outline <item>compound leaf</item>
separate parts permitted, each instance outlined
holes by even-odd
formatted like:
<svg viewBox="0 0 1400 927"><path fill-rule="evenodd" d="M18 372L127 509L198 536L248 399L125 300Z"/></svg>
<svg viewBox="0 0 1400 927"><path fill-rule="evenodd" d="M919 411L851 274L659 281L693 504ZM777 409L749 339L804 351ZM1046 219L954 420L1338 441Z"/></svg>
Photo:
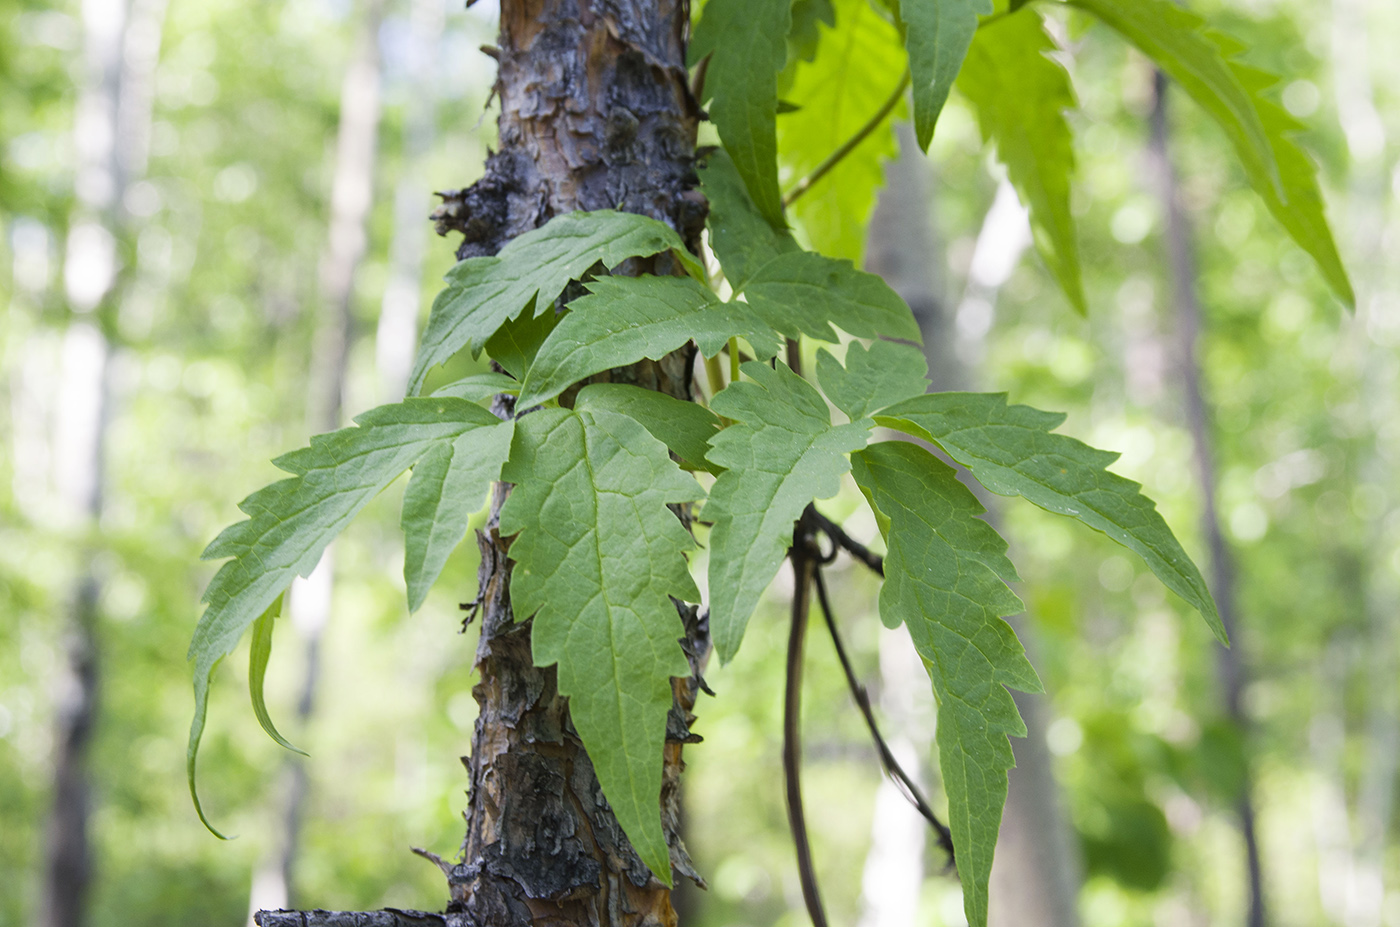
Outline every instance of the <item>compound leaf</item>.
<svg viewBox="0 0 1400 927"><path fill-rule="evenodd" d="M776 121L778 106L778 76L785 63L791 20L791 0L709 0L695 29L689 53L692 65L709 55L701 103L709 102L709 115L761 215L775 229L787 228L778 183Z"/></svg>
<svg viewBox="0 0 1400 927"><path fill-rule="evenodd" d="M502 479L518 484L499 515L502 534L518 534L509 551L515 565L510 593L517 618L533 616L532 647L536 665L558 664L558 691L569 697L571 717L594 766L605 796L641 859L663 883L671 884L669 852L661 826L659 807L667 713L673 704L670 677L689 674L688 662L678 642L685 632L671 597L699 599L683 554L694 542L666 505L694 500L702 495L699 485L672 462L665 447L631 418L611 412L546 409L518 419L513 449Z"/></svg>
<svg viewBox="0 0 1400 927"><path fill-rule="evenodd" d="M921 448L905 442L884 442L852 455L852 474L875 508L888 519L885 579L879 598L882 621L892 627L904 622L929 673L938 703L937 739L943 781L949 804L949 821L969 926L986 927L989 874L1007 788L1007 772L1015 763L1008 736L1025 736L1026 729L1006 686L1033 693L1043 689L1011 627L1001 618L1019 612L1023 605L1002 580L1016 574L1005 556L1006 544L980 516L984 509L948 466Z"/></svg>
<svg viewBox="0 0 1400 927"><path fill-rule="evenodd" d="M849 343L843 365L824 348L817 353L817 374L823 393L853 421L866 417L887 406L924 393L928 387L926 357L920 349L907 344L877 340L867 349L858 342Z"/></svg>
<svg viewBox="0 0 1400 927"><path fill-rule="evenodd" d="M1276 77L1234 59L1243 47L1227 36L1203 32L1204 20L1166 0L1070 0L1070 4L1090 13L1120 33L1160 66L1222 127L1240 159L1252 186L1296 243L1314 258L1332 290L1349 306L1354 305L1354 293L1326 220L1314 164L1290 137L1305 127L1262 93L1278 82Z"/></svg>
<svg viewBox="0 0 1400 927"><path fill-rule="evenodd" d="M1065 68L1045 55L1056 47L1034 12L1022 11L984 25L973 40L956 85L973 105L984 140L992 141L1014 187L1028 209L1036 248L1075 309L1086 312L1075 228L1070 208L1070 192L1074 163L1071 131L1063 113L1076 105Z"/></svg>
<svg viewBox="0 0 1400 927"><path fill-rule="evenodd" d="M866 445L872 425L870 419L832 427L828 407L815 389L781 363L774 367L751 361L740 368L753 382L736 381L715 396L710 405L715 413L736 421L713 438L708 460L728 469L717 478L702 514L714 526L710 536L709 586L711 630L717 652L725 663L734 656L759 597L776 574L791 543L795 520L812 499L833 497L839 490L841 476L850 468L845 455Z"/></svg>
<svg viewBox="0 0 1400 927"><path fill-rule="evenodd" d="M196 753L203 728L209 686L215 664L234 649L246 629L265 613L297 575L308 576L327 545L380 490L413 464L437 442L452 439L481 426L498 424L497 418L473 403L456 398L420 398L380 407L356 417L356 426L312 438L309 446L278 458L273 464L294 475L258 490L239 504L248 519L226 528L203 552L202 559L234 558L219 568L202 597L208 606L196 626L188 656L195 661L194 683L196 707L187 754L187 769L193 796Z"/></svg>
<svg viewBox="0 0 1400 927"><path fill-rule="evenodd" d="M726 278L735 291L741 290L757 269L782 253L801 250L788 232L774 229L755 206L729 155L721 149L707 155L704 166L699 170L701 189L709 203L708 225L710 246L714 251Z"/></svg>
<svg viewBox="0 0 1400 927"><path fill-rule="evenodd" d="M465 536L470 517L482 508L489 488L499 477L502 466L509 453L514 421L505 421L473 430L453 440L436 444L414 464L411 477L404 496L401 524L405 537L404 575L410 613L420 607L449 557Z"/></svg>
<svg viewBox="0 0 1400 927"><path fill-rule="evenodd" d="M596 279L587 284L588 294L572 301L568 312L542 345L526 377L519 400L522 409L555 397L573 384L593 374L647 358L659 359L694 338L704 356L716 356L730 338L737 335L748 339L760 356L771 356L779 350L779 339L748 305L740 302L723 303L704 285L690 278L647 276L636 278L609 276Z"/></svg>
<svg viewBox="0 0 1400 927"><path fill-rule="evenodd" d="M900 5L900 15L906 27L905 41L912 78L914 120L918 145L926 152L933 136L936 122L965 58L978 26L978 16L993 13L992 0L905 0Z"/></svg>
<svg viewBox="0 0 1400 927"><path fill-rule="evenodd" d="M699 404L678 399L657 391L624 384L609 384L586 385L577 395L574 407L576 411L608 411L626 415L639 422L652 436L661 441L674 453L683 459L683 466L719 473L722 469L707 460L708 442L720 431L721 423L717 416Z"/></svg>
<svg viewBox="0 0 1400 927"><path fill-rule="evenodd" d="M1203 578L1156 509L1154 503L1139 492L1141 485L1106 470L1120 455L1093 448L1071 437L1050 433L1065 417L1020 405L1008 405L1005 394L951 393L926 394L886 409L876 421L933 442L970 471L981 484L998 495L1019 495L1046 510L1074 517L1138 554L1162 582L1199 612L1217 638L1227 644L1225 631Z"/></svg>
<svg viewBox="0 0 1400 927"><path fill-rule="evenodd" d="M878 276L858 270L849 261L830 258L814 252L800 251L779 255L757 270L744 288L744 295L755 312L778 332L793 338L802 333L822 341L837 342L832 324L857 337L870 338L886 336L921 342L921 333L908 304Z"/></svg>
<svg viewBox="0 0 1400 927"><path fill-rule="evenodd" d="M693 275L703 277L703 270L689 253L675 231L660 221L639 215L604 210L595 212L575 212L558 215L542 227L523 234L510 241L498 255L470 258L459 263L447 275L447 286L435 299L409 382L409 394L418 393L429 370L465 347L475 352L508 320L513 319L533 303L537 316L550 309L564 287L599 262L609 269L626 259L671 250Z"/></svg>

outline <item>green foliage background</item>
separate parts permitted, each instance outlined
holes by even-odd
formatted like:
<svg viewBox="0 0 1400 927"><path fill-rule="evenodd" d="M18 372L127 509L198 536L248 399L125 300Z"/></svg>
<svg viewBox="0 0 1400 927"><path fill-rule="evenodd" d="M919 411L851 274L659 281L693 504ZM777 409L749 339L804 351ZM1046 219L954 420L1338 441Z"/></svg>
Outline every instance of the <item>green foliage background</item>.
<svg viewBox="0 0 1400 927"><path fill-rule="evenodd" d="M132 279L123 303L100 321L117 347L105 514L94 539L77 536L52 498L52 434L34 427L34 410L57 396L63 337L73 317L64 300L60 267L71 202L77 4L3 0L0 16L0 447L0 925L30 923L37 898L66 605L88 542L101 580L102 706L95 753L96 924L242 923L251 871L275 830L287 758L256 728L241 672L220 672L201 764L204 798L238 842L215 842L194 819L183 784L183 744L190 708L185 648L212 565L196 565L199 551L235 514L235 499L279 475L266 461L306 442L305 404L339 87L355 23L347 4L172 3L163 37L148 180L156 205L119 245ZM1329 214L1358 291L1359 314L1345 315L1312 265L1269 216L1219 131L1180 94L1173 95L1174 150L1196 232L1208 331L1201 347L1220 460L1222 515L1238 557L1243 634L1254 664L1245 703L1257 727L1247 745L1220 713L1210 633L1116 546L1025 506L1006 506L1006 525L1037 642L1036 665L1053 702L1050 741L1088 871L1080 905L1087 925L1240 921L1244 880L1229 800L1247 752L1254 767L1270 905L1282 924L1341 923L1332 829L1379 833L1385 923L1400 924L1400 841L1395 818L1368 820L1366 791L1396 749L1400 551L1400 422L1377 411L1394 407L1400 316L1398 157L1400 12L1378 2L1364 9L1372 53L1365 66L1382 144L1371 148L1355 85L1337 83L1332 6L1306 0L1194 5L1250 47L1243 60L1285 75L1280 100L1310 125L1301 142L1321 161ZM932 213L948 254L945 296L959 311L957 349L978 368L978 388L1010 391L1015 401L1070 413L1064 432L1125 454L1114 470L1141 483L1195 556L1198 497L1172 373L1161 217L1144 157L1151 73L1142 57L1077 16L1053 16L1074 82L1075 217L1088 317L1077 317L1032 251L994 294L994 315L964 300L974 245L1003 170L989 157L967 99L954 89L931 142ZM424 608L410 620L404 609L397 514L402 482L369 507L340 545L335 608L314 724L284 734L311 753L312 797L293 901L304 907L440 906L441 876L406 847L452 853L460 838L474 634L453 635L474 586L474 545L457 550ZM713 888L687 900L705 927L803 922L783 815L777 753L784 626L779 596L769 593L736 660L706 677L721 697L703 701L686 785L692 849ZM808 801L834 919L854 923L878 767L829 651L814 633L807 695ZM401 171L405 11L392 4L381 36L387 84L369 257L358 274L350 410L379 403L372 334L385 280L393 190ZM448 11L438 139L426 183L438 189L471 182L492 139L492 116L480 117L494 69L474 48L493 39L490 10ZM832 218L873 174L858 158L801 202L799 236L854 258L862 243ZM880 625L870 578L843 569L834 595L859 667L873 678ZM279 621L267 692L274 718L289 720L301 663L294 625ZM866 109L891 88L827 84L798 66L778 86L781 99L844 92ZM961 923L956 885L932 874L924 885L920 927ZM831 128L800 111L779 118L779 147ZM427 299L452 261L448 243L434 241L423 279ZM849 479L827 513L855 513L860 499ZM850 41L889 42L876 18ZM812 165L784 162L786 182ZM865 146L893 154L890 138Z"/></svg>

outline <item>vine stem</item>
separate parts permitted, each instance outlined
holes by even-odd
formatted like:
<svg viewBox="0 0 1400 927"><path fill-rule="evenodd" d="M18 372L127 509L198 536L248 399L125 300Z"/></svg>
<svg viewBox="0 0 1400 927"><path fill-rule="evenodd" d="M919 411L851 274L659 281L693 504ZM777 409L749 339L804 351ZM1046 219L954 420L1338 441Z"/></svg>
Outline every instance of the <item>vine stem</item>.
<svg viewBox="0 0 1400 927"><path fill-rule="evenodd" d="M783 196L783 206L789 206L834 168L869 136L889 115L897 105L911 81L910 72L906 69L898 85L890 96L862 127L857 130L849 139L834 151L809 174L800 180Z"/></svg>

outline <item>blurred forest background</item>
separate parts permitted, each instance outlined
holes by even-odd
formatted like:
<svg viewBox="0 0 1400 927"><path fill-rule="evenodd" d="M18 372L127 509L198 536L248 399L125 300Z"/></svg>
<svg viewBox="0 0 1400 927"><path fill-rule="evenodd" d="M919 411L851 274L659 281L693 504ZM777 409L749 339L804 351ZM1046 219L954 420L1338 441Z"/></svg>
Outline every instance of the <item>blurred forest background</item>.
<svg viewBox="0 0 1400 927"><path fill-rule="evenodd" d="M244 924L252 906L442 908L443 877L410 846L452 856L461 838L475 631L456 634L475 585L476 545L465 542L421 613L405 615L396 505L379 499L294 592L268 671L271 712L309 760L285 753L257 729L240 656L218 674L201 764L202 797L216 824L241 839L223 844L199 826L185 789L183 749L193 703L185 651L212 566L197 558L247 493L279 475L268 461L368 407L400 397L420 321L456 246L431 234L432 191L469 185L492 142L494 6L429 0L67 0L0 0L0 776L0 926L60 921L89 873L88 924ZM1050 694L1025 706L1034 723L1007 822L1062 821L1061 841L1037 844L1072 884L1069 917L1087 926L1244 924L1252 879L1241 822L1248 810L1270 923L1400 926L1400 381L1400 6L1388 0L1204 0L1192 6L1249 45L1246 59L1283 76L1277 98L1309 126L1303 141L1321 165L1331 220L1359 294L1348 315L1250 191L1221 134L1178 93L1159 97L1148 62L1072 16L1054 18L1078 90L1076 198L1090 313L1075 315L1033 253L1026 218L955 93L926 159L899 157L869 239L844 246L903 292L924 320L938 384L1008 391L1014 400L1069 413L1064 431L1123 454L1115 470L1143 483L1236 615L1236 647L1226 656L1184 606L1114 545L1028 507L997 507L1024 581L1022 630ZM712 667L686 783L689 844L710 886L678 898L686 925L753 927L806 923L783 812L779 751L784 620L779 587L731 667ZM914 813L891 794L825 640L813 633L805 710L809 817L833 920L868 927L961 925L961 897ZM878 622L872 581L850 567L834 573L836 612L897 753L926 773L931 767L932 696L908 649ZM877 534L853 487L822 507L863 538Z"/></svg>

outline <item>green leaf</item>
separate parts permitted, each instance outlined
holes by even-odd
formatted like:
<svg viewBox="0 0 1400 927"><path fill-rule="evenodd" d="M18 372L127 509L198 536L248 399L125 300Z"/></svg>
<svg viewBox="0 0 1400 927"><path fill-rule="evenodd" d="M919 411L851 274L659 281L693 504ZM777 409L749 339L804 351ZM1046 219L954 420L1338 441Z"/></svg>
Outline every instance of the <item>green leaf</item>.
<svg viewBox="0 0 1400 927"><path fill-rule="evenodd" d="M196 707L187 754L187 766L196 807L206 824L194 787L195 760L204 723L209 685L215 665L235 648L243 633L270 607L297 575L308 576L327 545L374 496L439 441L450 440L478 427L499 424L493 415L473 403L453 398L420 398L380 407L356 417L357 426L313 437L309 446L276 459L273 464L295 476L266 486L246 498L238 507L250 517L225 529L203 552L203 559L234 557L217 571L202 597L208 606L198 622L188 654L195 661L194 684Z"/></svg>
<svg viewBox="0 0 1400 927"><path fill-rule="evenodd" d="M1090 447L1075 439L1050 432L1064 421L1064 416L1019 405L1008 405L1005 394L951 393L927 394L886 409L876 421L937 444L988 489L1000 495L1018 495L1051 512L1072 516L1138 554L1161 581L1200 613L1219 641L1229 643L1204 579L1156 510L1154 502L1139 493L1141 485L1106 470L1120 455Z"/></svg>
<svg viewBox="0 0 1400 927"><path fill-rule="evenodd" d="M1205 33L1203 19L1165 0L1070 0L1071 4L1096 16L1149 56L1223 128L1242 163L1253 187L1296 243L1314 258L1332 290L1349 306L1355 305L1354 293L1327 223L1314 164L1290 137L1306 128L1262 93L1277 83L1277 77L1234 60L1244 46L1224 35Z"/></svg>
<svg viewBox="0 0 1400 927"><path fill-rule="evenodd" d="M920 148L927 152L936 123L978 27L978 16L993 13L992 0L905 0L900 5L900 13L906 27L905 40L912 80L915 129Z"/></svg>
<svg viewBox="0 0 1400 927"><path fill-rule="evenodd" d="M1043 689L1015 634L1002 617L1020 612L1022 604L1002 580L1016 575L1005 555L1006 544L980 516L986 511L950 468L928 452L907 442L884 442L852 455L852 475L889 522L885 575L879 601L882 620L890 627L905 623L929 673L938 702L937 737L943 781L949 804L949 821L969 926L986 927L988 882L1007 786L1007 772L1015 763L1008 736L1025 736L1027 730L1005 685L1033 693Z"/></svg>
<svg viewBox="0 0 1400 927"><path fill-rule="evenodd" d="M518 381L523 380L538 351L560 320L560 315L551 309L535 316L528 311L514 319L508 320L486 340L484 347L488 355Z"/></svg>
<svg viewBox="0 0 1400 927"><path fill-rule="evenodd" d="M699 599L683 554L694 542L666 504L692 501L703 495L698 484L673 464L664 446L630 418L609 412L545 409L520 419L503 479L518 484L500 513L501 533L519 533L512 545L512 601L518 620L533 615L532 648L536 665L558 664L558 690L569 698L570 715L595 769L604 794L640 858L664 884L671 885L669 852L661 826L659 807L667 715L673 703L670 677L688 675L690 666L678 642L685 632L671 597Z"/></svg>
<svg viewBox="0 0 1400 927"><path fill-rule="evenodd" d="M640 423L649 433L681 458L685 467L719 473L723 469L707 461L708 443L720 430L721 424L717 416L699 404L678 399L656 391L625 384L594 384L583 388L575 399L575 411L603 411L624 414Z"/></svg>
<svg viewBox="0 0 1400 927"><path fill-rule="evenodd" d="M273 627L276 618L280 616L285 594L280 595L254 623L251 644L249 670L249 689L255 715L264 731L277 743L286 749L304 756L310 755L292 745L275 728L265 703L264 688L266 669L271 655Z"/></svg>
<svg viewBox="0 0 1400 927"><path fill-rule="evenodd" d="M873 424L869 419L832 427L827 405L815 389L781 363L774 367L751 361L740 369L755 382L735 381L712 399L711 410L737 422L712 438L709 461L728 469L717 478L701 515L713 524L710 540L709 582L711 631L721 660L727 663L736 652L761 594L776 574L792 541L794 522L812 499L834 497L849 466L845 454L865 446Z"/></svg>
<svg viewBox="0 0 1400 927"><path fill-rule="evenodd" d="M416 611L422 604L453 550L461 543L472 515L482 508L490 485L497 480L509 452L514 426L514 421L502 421L495 424L475 429L451 441L436 444L415 463L403 502L401 524L405 537L404 575L410 612Z"/></svg>
<svg viewBox="0 0 1400 927"><path fill-rule="evenodd" d="M520 398L520 407L528 407L557 396L571 385L595 373L648 358L659 359L694 339L705 356L716 356L732 336L746 337L761 357L770 357L780 349L780 340L747 304L721 302L707 287L690 278L647 276L636 278L611 276L594 279L587 286L589 294L572 301L567 314L546 340L525 379Z"/></svg>
<svg viewBox="0 0 1400 927"><path fill-rule="evenodd" d="M781 255L763 265L752 277L744 289L744 295L757 314L780 333L792 337L802 334L828 342L838 342L832 324L857 337L870 338L885 336L921 342L921 332L908 306L880 277L855 269L849 261L833 259L814 252L799 251Z"/></svg>
<svg viewBox="0 0 1400 927"><path fill-rule="evenodd" d="M721 149L707 155L704 166L699 170L701 189L709 203L708 225L710 246L714 250L726 278L735 291L741 290L758 268L782 253L801 250L788 232L775 230L757 209L728 155Z"/></svg>
<svg viewBox="0 0 1400 927"><path fill-rule="evenodd" d="M508 320L514 319L533 302L537 316L546 313L569 282L578 279L598 262L610 269L628 258L672 251L691 273L703 278L703 269L688 252L676 232L662 222L644 216L608 211L568 213L555 217L542 227L513 238L496 256L476 257L460 262L447 275L448 286L435 299L409 382L410 395L419 391L429 370L465 347L475 352Z"/></svg>
<svg viewBox="0 0 1400 927"><path fill-rule="evenodd" d="M866 0L834 0L835 28L822 27L821 50L813 62L798 65L788 97L802 109L777 120L781 161L794 179L805 177L858 132L901 83L905 53L899 31ZM884 181L883 163L899 154L893 124L904 116L906 105L902 100L888 118L788 209L791 216L799 221L811 246L818 252L862 263L866 230L875 205L875 194Z"/></svg>
<svg viewBox="0 0 1400 927"><path fill-rule="evenodd" d="M792 24L788 39L788 50L787 61L812 61L816 56L820 38L818 23L834 26L835 22L834 10L831 0L795 0L792 4Z"/></svg>
<svg viewBox="0 0 1400 927"><path fill-rule="evenodd" d="M867 349L858 342L849 343L843 365L824 348L817 353L817 374L823 393L853 421L866 417L887 406L924 393L929 386L927 361L922 351L908 344L878 340Z"/></svg>
<svg viewBox="0 0 1400 927"><path fill-rule="evenodd" d="M1066 70L1045 55L1057 48L1034 12L1010 14L977 30L956 85L974 106L984 140L992 141L1021 200L1029 210L1033 236L1038 252L1076 310L1086 313L1075 227L1070 208L1071 179L1074 169L1072 134L1063 112L1076 106Z"/></svg>
<svg viewBox="0 0 1400 927"><path fill-rule="evenodd" d="M443 386L432 393L433 397L453 397L475 402L486 400L500 393L515 395L519 392L520 385L519 381L503 374L490 372L467 376Z"/></svg>
<svg viewBox="0 0 1400 927"><path fill-rule="evenodd" d="M791 0L708 0L692 37L689 54L692 65L709 55L701 104L709 102L709 114L762 216L776 229L787 228L778 184L776 122L778 103L778 75L784 65L791 22Z"/></svg>

